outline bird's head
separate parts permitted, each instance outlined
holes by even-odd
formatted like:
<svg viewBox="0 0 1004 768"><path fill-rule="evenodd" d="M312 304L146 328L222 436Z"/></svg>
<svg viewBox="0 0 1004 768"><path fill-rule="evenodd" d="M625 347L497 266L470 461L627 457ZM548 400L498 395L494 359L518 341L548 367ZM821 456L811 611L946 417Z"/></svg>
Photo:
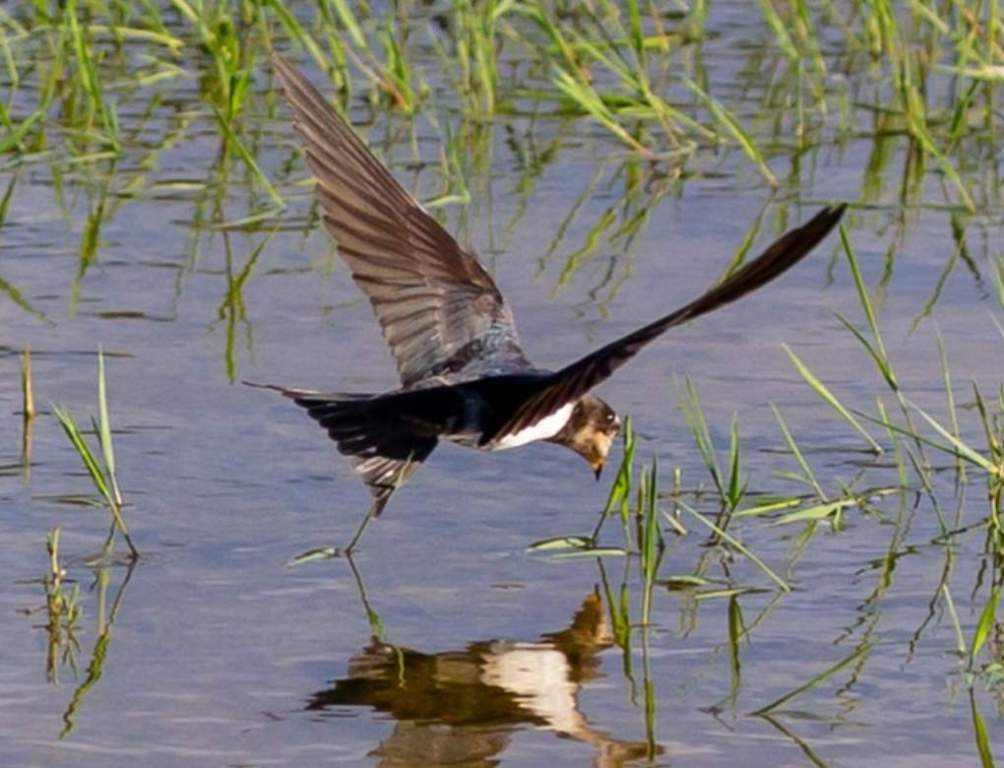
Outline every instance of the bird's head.
<svg viewBox="0 0 1004 768"><path fill-rule="evenodd" d="M621 426L621 422L614 410L605 402L592 394L587 394L577 402L565 426L549 441L567 446L585 459L592 469L597 480L599 479L607 456Z"/></svg>

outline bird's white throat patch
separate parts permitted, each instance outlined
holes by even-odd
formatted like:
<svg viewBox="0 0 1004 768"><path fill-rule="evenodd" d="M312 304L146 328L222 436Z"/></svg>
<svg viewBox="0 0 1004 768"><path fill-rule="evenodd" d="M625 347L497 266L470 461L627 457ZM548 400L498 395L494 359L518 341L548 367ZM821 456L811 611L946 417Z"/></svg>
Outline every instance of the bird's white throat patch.
<svg viewBox="0 0 1004 768"><path fill-rule="evenodd" d="M504 436L496 443L495 450L504 450L518 447L536 441L552 438L563 429L570 417L575 404L570 402L557 411L523 430Z"/></svg>

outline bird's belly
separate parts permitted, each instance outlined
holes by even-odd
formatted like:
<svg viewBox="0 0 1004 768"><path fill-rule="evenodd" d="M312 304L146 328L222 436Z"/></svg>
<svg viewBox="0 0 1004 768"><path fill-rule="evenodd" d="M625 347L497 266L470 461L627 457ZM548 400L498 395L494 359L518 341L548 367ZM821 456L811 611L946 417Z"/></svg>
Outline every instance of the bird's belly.
<svg viewBox="0 0 1004 768"><path fill-rule="evenodd" d="M531 442L552 438L560 432L570 417L575 403L568 403L557 411L534 424L520 431L503 436L495 441L490 450L505 450L525 445Z"/></svg>

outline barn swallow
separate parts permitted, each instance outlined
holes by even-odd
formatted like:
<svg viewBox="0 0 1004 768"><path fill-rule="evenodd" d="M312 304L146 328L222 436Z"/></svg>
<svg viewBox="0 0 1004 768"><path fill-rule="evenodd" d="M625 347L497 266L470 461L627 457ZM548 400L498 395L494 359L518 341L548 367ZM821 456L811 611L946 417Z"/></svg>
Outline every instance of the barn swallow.
<svg viewBox="0 0 1004 768"><path fill-rule="evenodd" d="M302 73L277 54L273 63L295 116L294 126L304 142L307 162L314 175L324 223L357 284L369 300L397 365L401 387L381 394L330 393L268 385L307 410L337 444L373 497L372 509L348 549L354 545L369 519L382 511L394 491L407 481L442 439L485 451L506 450L540 440L561 445L582 456L598 478L621 423L613 408L591 391L662 333L735 300L773 280L806 256L840 220L846 205L825 207L805 224L784 234L761 254L689 304L555 371L531 364L520 343L512 311L474 251L459 244L392 175Z"/></svg>

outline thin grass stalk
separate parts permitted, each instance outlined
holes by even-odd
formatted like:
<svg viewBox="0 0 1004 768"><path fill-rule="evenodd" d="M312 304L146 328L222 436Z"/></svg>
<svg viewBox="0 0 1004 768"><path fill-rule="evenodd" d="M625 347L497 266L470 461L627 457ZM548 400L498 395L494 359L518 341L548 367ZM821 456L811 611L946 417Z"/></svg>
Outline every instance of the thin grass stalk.
<svg viewBox="0 0 1004 768"><path fill-rule="evenodd" d="M275 206L274 212L278 213L286 206L282 197L275 188L267 176L260 167L252 154L232 129L225 114L216 107L215 114L219 125L224 135L225 140L228 144L233 146L252 175L260 183Z"/></svg>
<svg viewBox="0 0 1004 768"><path fill-rule="evenodd" d="M777 407L772 402L770 406L780 427L783 436L796 461L801 469L805 480L810 483L821 501L827 501L827 496L811 467L801 451L783 416Z"/></svg>
<svg viewBox="0 0 1004 768"><path fill-rule="evenodd" d="M948 411L951 425L951 431L959 439L961 434L954 395L952 379L945 347L940 328L936 328L936 336ZM960 458L956 458L956 468L960 482L966 482L966 471L965 464Z"/></svg>
<svg viewBox="0 0 1004 768"><path fill-rule="evenodd" d="M745 492L745 488L742 483L741 472L741 455L738 416L734 412L730 432L730 466L728 492L728 512L733 512L738 506Z"/></svg>
<svg viewBox="0 0 1004 768"><path fill-rule="evenodd" d="M106 140L117 154L121 149L118 134L118 121L113 107L105 104L100 81L90 54L90 47L88 41L84 39L84 33L77 19L77 0L68 0L66 4L64 14L77 62L79 80L88 100L91 111L98 115L104 128Z"/></svg>
<svg viewBox="0 0 1004 768"><path fill-rule="evenodd" d="M824 683L844 669L862 659L871 649L871 644L866 642L857 648L849 655L800 686L750 714L757 716L763 716L781 708L800 696Z"/></svg>
<svg viewBox="0 0 1004 768"><path fill-rule="evenodd" d="M644 499L644 517L640 545L641 565L643 580L641 623L646 626L650 623L652 593L664 546L658 516L658 459L654 457L650 470L643 478L643 487L647 490Z"/></svg>
<svg viewBox="0 0 1004 768"><path fill-rule="evenodd" d="M724 502L728 496L722 473L718 465L717 459L710 432L697 389L692 380L688 376L685 380L685 394L680 400L680 406L693 435L699 452L721 498Z"/></svg>
<svg viewBox="0 0 1004 768"><path fill-rule="evenodd" d="M900 387L891 363L878 325L873 307L859 267L858 261L845 227L841 224L839 228L840 239L872 337L871 342L848 321L839 315L836 316L844 325L863 345L898 401L900 409L908 428L905 433L913 438L920 458L924 465L929 464L924 448L925 441L921 439L913 419L912 410Z"/></svg>
<svg viewBox="0 0 1004 768"><path fill-rule="evenodd" d="M871 451L877 455L881 455L883 451L881 446L860 423L832 392L808 367L787 344L782 344L784 349L795 368L809 386L865 440Z"/></svg>
<svg viewBox="0 0 1004 768"><path fill-rule="evenodd" d="M871 332L874 346L862 336L856 334L870 353L883 376L892 390L899 391L899 386L891 366L883 339L881 335L866 285L861 274L856 255L844 225L840 223L838 230L842 247L846 256L855 286Z"/></svg>
<svg viewBox="0 0 1004 768"><path fill-rule="evenodd" d="M26 344L20 359L21 367L22 409L22 413L24 421L29 421L35 417L36 413L35 402L33 388L33 380L31 358L31 349L30 344Z"/></svg>
<svg viewBox="0 0 1004 768"><path fill-rule="evenodd" d="M724 540L747 558L784 592L791 592L791 587L756 555L736 539L707 519L696 510L680 500L678 505L687 511L700 522L711 530L717 536Z"/></svg>
<svg viewBox="0 0 1004 768"><path fill-rule="evenodd" d="M105 464L105 470L116 506L122 508L122 498L117 482L115 457L112 441L111 426L107 401L107 392L104 357L102 349L99 345L98 354L98 399L99 415L97 432Z"/></svg>
<svg viewBox="0 0 1004 768"><path fill-rule="evenodd" d="M992 630L995 625L996 613L999 601L1001 588L999 584L992 588L991 594L985 604L975 628L971 645L969 651L969 660L970 670L974 667L977 656L990 635Z"/></svg>
<svg viewBox="0 0 1004 768"><path fill-rule="evenodd" d="M768 185L774 188L780 186L777 178L772 172L754 139L743 127L739 120L719 101L706 92L695 82L687 78L683 78L684 85L692 92L711 114L714 118L733 138L750 160L754 163Z"/></svg>

